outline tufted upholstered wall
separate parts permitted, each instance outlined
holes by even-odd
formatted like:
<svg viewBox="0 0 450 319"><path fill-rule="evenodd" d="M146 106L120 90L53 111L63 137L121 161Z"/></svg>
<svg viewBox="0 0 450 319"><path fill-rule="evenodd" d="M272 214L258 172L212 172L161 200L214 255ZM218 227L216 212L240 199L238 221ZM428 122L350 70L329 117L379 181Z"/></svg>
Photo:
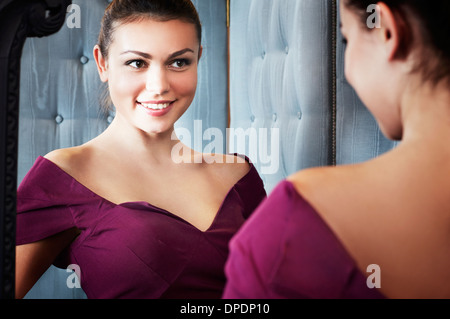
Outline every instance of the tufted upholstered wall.
<svg viewBox="0 0 450 319"><path fill-rule="evenodd" d="M343 69L343 49L338 28L338 0L230 0L229 59L230 80L229 84L230 126L227 152L245 153L254 162L262 177L268 192L281 180L294 172L307 167L355 163L370 159L394 147L395 143L384 139L374 120L345 80ZM107 126L113 115L100 113L98 106L101 88L92 57L92 48L95 43L102 13L108 0L79 0L73 2L81 7L82 29L72 29L65 27L56 35L41 39L28 39L24 49L22 63L19 156L19 183L37 156L56 148L80 144L98 134ZM178 125L194 133L194 120L202 120L202 129L213 127L225 131L227 123L226 7L226 0L194 0L204 25L204 55L200 64L198 94L192 106ZM26 298L85 298L81 289L68 289L66 285L67 272L52 267L29 293Z"/></svg>
<svg viewBox="0 0 450 319"><path fill-rule="evenodd" d="M57 34L43 38L27 38L22 54L21 77L18 178L19 183L39 155L44 155L53 149L79 145L100 134L114 118L114 112L103 112L100 108L104 87L99 79L92 51L96 42L102 16L106 6L112 1L104 0L73 0L73 4L80 8L79 21L73 8L67 14L67 22ZM223 131L224 139L227 122L227 51L226 2L221 0L192 0L197 8L204 28L202 39L203 55L199 65L199 74L197 94L190 108L177 123L177 129L186 128L189 132L194 132L196 120L200 120L203 128L214 127ZM28 294L25 298L85 298L82 289L69 289L65 283L69 275L66 271L52 266ZM186 137L182 140L193 147L202 148L208 141L202 140L203 144L196 144L195 136L191 135L191 142Z"/></svg>
<svg viewBox="0 0 450 319"><path fill-rule="evenodd" d="M92 50L96 42L101 18L108 1L104 0L95 0L88 8L79 1L72 2L81 8L80 16L81 28L74 27L70 28L66 23L57 34L43 38L27 38L22 55L21 76L20 116L18 178L20 182L37 157L57 148L79 145L103 131L112 119L112 114L103 114L99 107L101 87L93 57Z"/></svg>
<svg viewBox="0 0 450 319"><path fill-rule="evenodd" d="M278 169L271 170L263 176L267 191L271 190L277 182L301 168L332 164L332 154L330 129L332 129L332 96L331 92L332 72L331 64L333 59L331 48L332 42L331 1L267 0L231 0L230 35L230 72L232 80L230 84L231 127L240 127L256 131L262 144L280 146L268 149L272 162L260 158L264 153L260 146L256 154L251 154L250 143L246 145L247 150L238 149L238 151L247 153L261 172L266 168L278 164ZM264 139L264 131L270 138Z"/></svg>
<svg viewBox="0 0 450 319"><path fill-rule="evenodd" d="M332 0L231 0L230 39L230 91L231 127L259 133L258 141L267 146L268 151L254 150L250 143L238 145L232 143L233 151L248 154L262 174L266 188L269 192L280 180L301 169L317 166L354 163L370 159L394 147L396 143L386 140L380 132L376 123L345 79L343 66L344 62L343 55L344 49L339 32L338 1ZM278 148L271 147L275 140L279 141ZM267 132L269 138L265 140L262 132ZM278 169L268 169L278 164Z"/></svg>

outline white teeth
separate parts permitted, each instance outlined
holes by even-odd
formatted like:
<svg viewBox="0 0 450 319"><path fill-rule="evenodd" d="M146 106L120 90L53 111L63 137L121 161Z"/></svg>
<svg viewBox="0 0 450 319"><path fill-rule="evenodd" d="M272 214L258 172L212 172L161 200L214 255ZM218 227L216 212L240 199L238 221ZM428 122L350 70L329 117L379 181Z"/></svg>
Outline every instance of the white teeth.
<svg viewBox="0 0 450 319"><path fill-rule="evenodd" d="M139 103L146 108L155 110L159 110L167 108L170 104L171 103L154 104L149 104Z"/></svg>

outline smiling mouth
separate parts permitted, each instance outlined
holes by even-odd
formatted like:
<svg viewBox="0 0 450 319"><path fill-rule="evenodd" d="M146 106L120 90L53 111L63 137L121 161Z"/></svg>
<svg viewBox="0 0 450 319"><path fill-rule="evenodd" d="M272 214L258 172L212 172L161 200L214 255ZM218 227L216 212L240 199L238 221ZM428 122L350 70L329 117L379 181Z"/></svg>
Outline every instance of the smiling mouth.
<svg viewBox="0 0 450 319"><path fill-rule="evenodd" d="M137 103L145 108L152 110L161 110L165 109L171 105L172 103L173 102L159 103L147 103L137 102Z"/></svg>

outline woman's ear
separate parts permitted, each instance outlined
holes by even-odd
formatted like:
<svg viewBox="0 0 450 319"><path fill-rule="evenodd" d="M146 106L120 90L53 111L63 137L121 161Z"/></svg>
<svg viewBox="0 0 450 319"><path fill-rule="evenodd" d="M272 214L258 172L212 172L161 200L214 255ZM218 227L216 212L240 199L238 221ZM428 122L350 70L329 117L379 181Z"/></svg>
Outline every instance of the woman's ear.
<svg viewBox="0 0 450 319"><path fill-rule="evenodd" d="M108 80L108 73L107 62L105 58L104 58L98 45L95 45L93 50L93 54L96 62L100 78L102 82L107 82Z"/></svg>
<svg viewBox="0 0 450 319"><path fill-rule="evenodd" d="M391 61L398 58L402 59L407 56L407 49L406 44L408 43L407 38L408 34L407 29L407 25L402 16L397 12L392 11L386 4L382 2L378 2L377 5L378 5L381 23L381 26L378 30L381 42L384 46L387 57Z"/></svg>

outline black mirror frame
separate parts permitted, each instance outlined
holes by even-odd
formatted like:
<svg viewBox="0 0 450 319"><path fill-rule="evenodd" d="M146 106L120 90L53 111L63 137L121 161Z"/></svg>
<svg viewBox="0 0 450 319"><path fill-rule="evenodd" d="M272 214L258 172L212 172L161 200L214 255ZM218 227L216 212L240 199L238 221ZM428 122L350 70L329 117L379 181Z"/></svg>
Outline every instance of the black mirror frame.
<svg viewBox="0 0 450 319"><path fill-rule="evenodd" d="M23 46L27 37L41 37L50 35L57 32L64 24L67 7L73 2L69 0L0 0L0 7L0 249L0 299L15 299L15 256L17 175L19 112L20 80L20 65Z"/></svg>

